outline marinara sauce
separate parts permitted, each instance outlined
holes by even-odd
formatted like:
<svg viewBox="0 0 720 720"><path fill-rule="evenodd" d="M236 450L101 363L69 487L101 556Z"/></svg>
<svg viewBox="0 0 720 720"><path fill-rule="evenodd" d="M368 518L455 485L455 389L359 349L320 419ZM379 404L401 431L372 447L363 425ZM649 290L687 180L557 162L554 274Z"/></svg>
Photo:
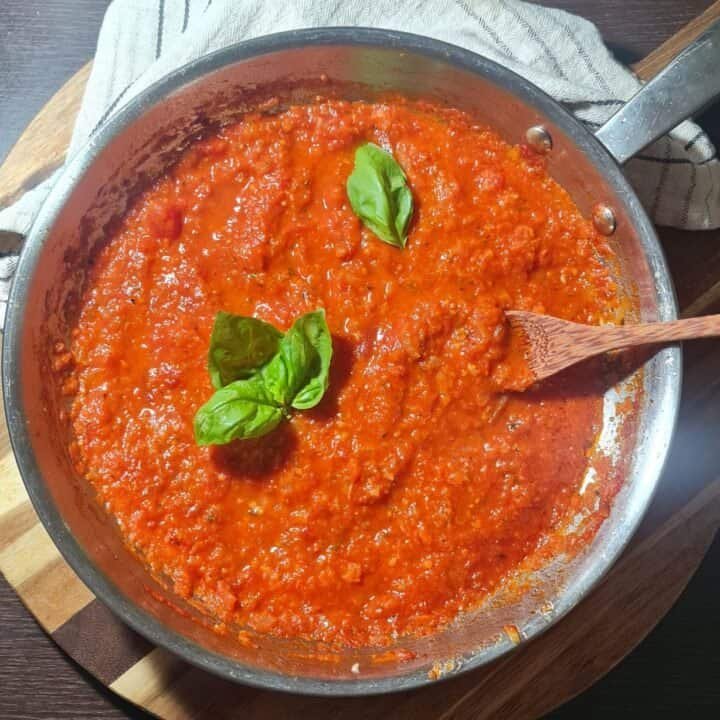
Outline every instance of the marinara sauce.
<svg viewBox="0 0 720 720"><path fill-rule="evenodd" d="M71 365L63 386L71 398L72 456L137 555L179 594L227 625L354 646L385 645L406 634L425 635L478 605L553 538L579 506L579 490L601 419L601 387L589 376L522 393L526 371L510 352L504 309L528 309L594 325L614 318L623 306L607 265L611 251L531 152L511 145L461 111L399 99L373 103L318 99L313 103L252 114L191 146L178 163L142 194L93 261L70 348L58 348L59 365ZM285 330L300 314L324 307L335 347L329 389L317 409L299 413L266 437L213 448L197 447L193 437L193 415L212 393L206 357L214 316L220 310L259 317ZM370 140L389 150L406 172L416 207L405 250L387 245L362 226L350 207L345 188L357 146ZM608 503L613 489L600 477L598 491Z"/></svg>

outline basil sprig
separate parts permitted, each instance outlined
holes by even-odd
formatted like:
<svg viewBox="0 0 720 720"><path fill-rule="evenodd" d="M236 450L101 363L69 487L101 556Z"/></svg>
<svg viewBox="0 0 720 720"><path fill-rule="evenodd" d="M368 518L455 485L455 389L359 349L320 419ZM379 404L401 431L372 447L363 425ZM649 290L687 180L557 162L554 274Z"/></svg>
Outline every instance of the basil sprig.
<svg viewBox="0 0 720 720"><path fill-rule="evenodd" d="M391 154L374 144L368 143L356 149L354 169L347 182L347 194L354 212L371 231L386 243L402 248L406 245L409 225L413 212L413 198L404 172Z"/></svg>
<svg viewBox="0 0 720 720"><path fill-rule="evenodd" d="M273 430L285 417L289 417L291 408L302 410L312 408L320 402L328 385L332 346L331 336L326 323L324 309L300 316L284 336L271 325L255 319L219 313L215 320L208 359L209 370L216 392L196 413L194 423L195 438L199 445L225 444L233 440L259 437Z"/></svg>

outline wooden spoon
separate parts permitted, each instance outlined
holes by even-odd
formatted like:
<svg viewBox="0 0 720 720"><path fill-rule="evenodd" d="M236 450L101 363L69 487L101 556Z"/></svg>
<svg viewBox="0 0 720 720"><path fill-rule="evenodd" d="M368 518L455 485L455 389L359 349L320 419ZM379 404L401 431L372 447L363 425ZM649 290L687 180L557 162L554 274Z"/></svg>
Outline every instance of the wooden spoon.
<svg viewBox="0 0 720 720"><path fill-rule="evenodd" d="M522 334L525 344L526 359L536 381L544 379L578 362L612 350L656 343L671 343L682 340L720 336L720 314L672 321L619 326L594 326L575 323L545 315L522 311L507 311L506 316L512 329Z"/></svg>

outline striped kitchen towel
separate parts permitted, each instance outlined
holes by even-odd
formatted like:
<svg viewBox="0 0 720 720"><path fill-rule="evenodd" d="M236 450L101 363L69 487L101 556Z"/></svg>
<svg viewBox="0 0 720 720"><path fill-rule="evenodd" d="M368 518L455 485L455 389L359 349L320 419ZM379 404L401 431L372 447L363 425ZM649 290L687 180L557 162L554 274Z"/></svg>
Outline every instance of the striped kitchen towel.
<svg viewBox="0 0 720 720"><path fill-rule="evenodd" d="M332 2L321 0L116 0L108 8L99 36L94 64L76 123L68 156L72 156L106 120L138 93L170 71L205 54L250 37L310 26L373 26L427 35L471 49L504 65L544 89L590 127L598 127L640 88L639 80L611 56L594 25L575 15L517 0L387 0ZM627 175L656 223L690 229L706 229L720 226L720 168L713 145L696 124L685 122L626 164ZM0 229L26 234L52 185L57 173L0 214ZM8 250L0 260L0 317L4 316L4 306L16 259Z"/></svg>

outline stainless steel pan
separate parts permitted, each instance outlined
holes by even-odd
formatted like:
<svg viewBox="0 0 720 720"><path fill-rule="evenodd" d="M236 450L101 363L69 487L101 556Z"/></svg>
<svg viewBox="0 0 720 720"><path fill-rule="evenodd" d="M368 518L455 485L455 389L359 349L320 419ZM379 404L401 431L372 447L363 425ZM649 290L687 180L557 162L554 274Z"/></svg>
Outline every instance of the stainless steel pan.
<svg viewBox="0 0 720 720"><path fill-rule="evenodd" d="M399 646L415 653L414 659L373 665L370 651L343 651L330 663L312 645L257 636L254 647L238 643L233 633L221 635L192 607L180 614L171 608L182 602L154 580L122 543L113 524L97 504L88 485L73 472L66 451L68 431L60 420L61 400L53 382L48 359L52 343L66 335L73 321L90 253L141 186L171 162L190 140L208 127L235 118L265 93L280 93L297 102L314 93L323 74L346 95L363 96L389 90L439 100L469 111L513 144L527 140L548 153L549 171L570 193L581 210L612 236L620 261L619 278L637 293L637 319L669 320L677 316L673 288L655 231L618 165L720 92L720 73L708 71L717 60L718 29L703 37L594 135L543 92L511 72L471 52L427 38L388 31L348 28L295 31L249 41L215 53L175 72L143 93L96 133L86 147L68 165L47 200L25 244L9 302L3 348L4 401L13 448L30 497L44 525L71 566L94 593L136 631L199 666L232 680L263 687L311 694L354 695L402 690L426 683L433 662L451 660L449 674L469 670L498 657L516 646L502 627L515 624L524 643L572 609L610 567L638 525L659 478L674 426L681 380L680 349L665 348L647 362L635 383L608 391L603 436L607 451L617 450L613 409L620 392L633 393L637 426L627 466L625 484L601 530L586 551L571 561L561 558L532 577L536 591L517 600L500 597L435 637L402 641ZM356 662L361 674L350 671Z"/></svg>

